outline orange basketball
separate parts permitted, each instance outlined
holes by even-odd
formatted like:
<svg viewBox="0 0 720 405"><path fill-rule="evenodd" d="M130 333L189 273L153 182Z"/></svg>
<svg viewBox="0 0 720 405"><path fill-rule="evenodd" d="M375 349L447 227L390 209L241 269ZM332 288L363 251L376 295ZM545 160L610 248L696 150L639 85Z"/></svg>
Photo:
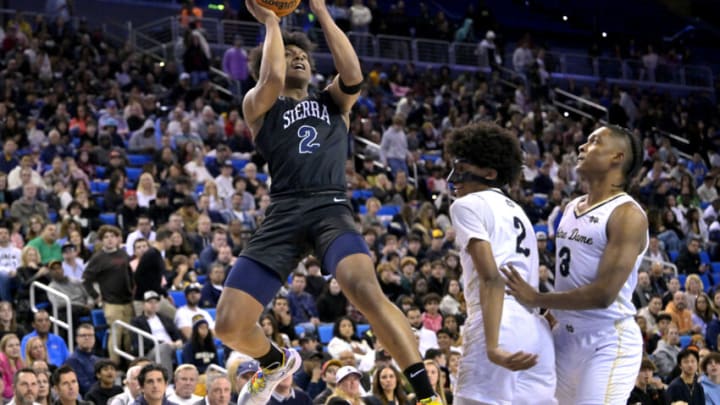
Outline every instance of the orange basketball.
<svg viewBox="0 0 720 405"><path fill-rule="evenodd" d="M300 4L301 0L255 0L257 4L263 7L271 10L279 17L283 17L292 13Z"/></svg>

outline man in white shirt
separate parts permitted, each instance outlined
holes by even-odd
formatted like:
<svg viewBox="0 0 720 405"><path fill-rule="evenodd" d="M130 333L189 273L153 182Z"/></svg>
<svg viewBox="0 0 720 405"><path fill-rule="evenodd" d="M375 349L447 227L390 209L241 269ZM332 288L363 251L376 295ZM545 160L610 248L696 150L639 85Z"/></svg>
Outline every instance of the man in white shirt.
<svg viewBox="0 0 720 405"><path fill-rule="evenodd" d="M12 287L15 282L16 270L20 264L21 251L10 243L10 236L9 225L4 221L0 223L0 300L5 301L12 301Z"/></svg>
<svg viewBox="0 0 720 405"><path fill-rule="evenodd" d="M231 393L231 386L230 381L226 375L218 374L214 374L208 378L207 387L207 396L199 401L194 404L196 405L227 405L230 403ZM292 386L292 375L289 375L288 378ZM271 401L268 403L272 403L272 399Z"/></svg>
<svg viewBox="0 0 720 405"><path fill-rule="evenodd" d="M77 247L71 243L65 243L61 249L63 258L62 267L64 273L72 282L82 282L82 275L85 269L85 264L83 260L77 257Z"/></svg>
<svg viewBox="0 0 720 405"><path fill-rule="evenodd" d="M210 329L214 331L215 322L208 312L198 307L201 297L202 284L194 283L189 285L185 289L186 303L187 304L177 309L175 317L175 324L186 340L190 339L192 331L193 317L198 314L202 315L207 321Z"/></svg>
<svg viewBox="0 0 720 405"><path fill-rule="evenodd" d="M144 298L143 313L131 321L132 325L144 331L153 335L158 340L159 344L157 345L150 339L144 338L144 346L145 354L139 353L150 359L155 359L155 354L158 350L160 354L160 363L168 372L172 370L176 350L182 348L183 342L181 333L175 326L173 320L158 312L160 299L160 295L156 291L149 290L144 293ZM138 341L139 337L135 335L133 346L138 351Z"/></svg>
<svg viewBox="0 0 720 405"><path fill-rule="evenodd" d="M32 369L26 368L22 368L15 372L13 380L13 399L6 405L39 405L36 401L39 388L37 375Z"/></svg>
<svg viewBox="0 0 720 405"><path fill-rule="evenodd" d="M216 187L217 185L218 196L223 200L222 203L225 207L230 208L230 200L235 191L233 181L233 168L231 160L225 160L220 169L220 174L215 179Z"/></svg>
<svg viewBox="0 0 720 405"><path fill-rule="evenodd" d="M698 187L697 192L698 196L702 202L709 203L715 200L719 197L717 189L715 186L715 177L712 173L708 173L704 178L702 184Z"/></svg>
<svg viewBox="0 0 720 405"><path fill-rule="evenodd" d="M424 357L426 350L433 348L438 348L437 337L435 333L423 326L422 319L422 312L418 307L412 306L405 312L406 316L418 339L418 347L422 357Z"/></svg>
<svg viewBox="0 0 720 405"><path fill-rule="evenodd" d="M134 251L134 244L135 240L142 238L150 242L156 241L156 232L152 230L152 219L146 214L140 214L138 217L136 230L128 234L125 245L125 249L129 257L133 257Z"/></svg>
<svg viewBox="0 0 720 405"><path fill-rule="evenodd" d="M194 394L198 382L199 374L197 368L191 364L182 364L175 370L174 377L174 392L168 395L168 399L169 401L179 405L192 405L203 398Z"/></svg>
<svg viewBox="0 0 720 405"><path fill-rule="evenodd" d="M140 395L141 391L138 380L139 372L146 363L141 365L136 365L129 368L126 374L124 392L113 397L108 401L108 405L130 405L134 403L136 398Z"/></svg>

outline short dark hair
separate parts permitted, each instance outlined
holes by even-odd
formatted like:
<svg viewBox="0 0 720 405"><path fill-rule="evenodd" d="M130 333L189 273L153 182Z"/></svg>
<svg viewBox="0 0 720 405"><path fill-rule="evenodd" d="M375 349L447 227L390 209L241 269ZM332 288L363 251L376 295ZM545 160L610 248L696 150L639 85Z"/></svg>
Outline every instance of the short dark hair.
<svg viewBox="0 0 720 405"><path fill-rule="evenodd" d="M100 372L103 368L108 367L113 367L116 371L117 369L117 365L113 360L105 358L101 359L100 359L95 363L94 368L94 374L96 374Z"/></svg>
<svg viewBox="0 0 720 405"><path fill-rule="evenodd" d="M611 135L619 139L625 139L628 144L630 156L626 156L625 162L623 164L623 172L625 176L625 181L624 188L628 190L630 184L641 168L643 163L643 147L640 139L632 133L629 129L616 125L604 125L610 132Z"/></svg>
<svg viewBox="0 0 720 405"><path fill-rule="evenodd" d="M123 236L122 235L122 231L116 226L107 224L100 226L100 227L97 233L97 237L98 241L103 239L105 234L107 233L111 233L119 237Z"/></svg>
<svg viewBox="0 0 720 405"><path fill-rule="evenodd" d="M646 358L642 360L640 370L649 370L655 372L656 370L656 366L653 361L648 358Z"/></svg>
<svg viewBox="0 0 720 405"><path fill-rule="evenodd" d="M309 38L303 32L295 31L291 32L283 31L282 36L284 47L291 46L295 46L303 50L307 54L311 69L316 65L311 55L311 53L315 48L315 44L311 42ZM251 50L248 59L248 64L250 71L252 77L257 80L260 70L263 52L263 45L262 43Z"/></svg>
<svg viewBox="0 0 720 405"><path fill-rule="evenodd" d="M479 122L460 127L451 132L448 145L448 152L453 156L463 160L477 167L494 169L497 173L495 183L500 186L512 183L518 178L522 170L523 156L517 137L507 130L494 123L486 122Z"/></svg>
<svg viewBox="0 0 720 405"><path fill-rule="evenodd" d="M167 383L168 378L168 374L166 370L162 366L152 363L149 364L144 366L141 370L138 376L138 381L141 387L145 386L144 385L147 374L154 371L161 371L163 378Z"/></svg>
<svg viewBox="0 0 720 405"><path fill-rule="evenodd" d="M428 303L435 302L439 303L441 300L441 298L439 294L432 292L424 295L422 299L423 305L427 305Z"/></svg>
<svg viewBox="0 0 720 405"><path fill-rule="evenodd" d="M51 382L52 386L58 386L62 375L70 373L75 373L74 369L68 365L63 365L55 370L52 374L51 377Z"/></svg>
<svg viewBox="0 0 720 405"><path fill-rule="evenodd" d="M172 233L171 231L164 227L163 227L156 232L156 236L155 241L159 241L157 242L163 241L171 237Z"/></svg>
<svg viewBox="0 0 720 405"><path fill-rule="evenodd" d="M696 350L692 350L687 348L680 351L677 356L677 364L680 365L683 359L684 359L690 356L694 356L697 361L699 361L699 356Z"/></svg>
<svg viewBox="0 0 720 405"><path fill-rule="evenodd" d="M19 376L24 373L28 373L37 376L37 374L32 368L28 367L24 367L19 369L14 373L13 380L13 386L15 386L19 380Z"/></svg>
<svg viewBox="0 0 720 405"><path fill-rule="evenodd" d="M714 361L719 364L720 364L720 353L719 353L715 351L711 351L706 357L704 357L701 363L700 370L705 373L707 374L706 369L707 366L710 361Z"/></svg>

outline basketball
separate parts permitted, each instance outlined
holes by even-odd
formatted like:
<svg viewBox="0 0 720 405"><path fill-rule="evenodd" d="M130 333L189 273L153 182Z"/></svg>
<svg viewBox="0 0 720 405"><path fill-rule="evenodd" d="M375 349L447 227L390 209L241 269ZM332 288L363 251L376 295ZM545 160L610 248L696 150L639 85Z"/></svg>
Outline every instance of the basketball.
<svg viewBox="0 0 720 405"><path fill-rule="evenodd" d="M301 0L255 0L257 4L263 7L271 10L279 17L283 17L292 13L300 4Z"/></svg>

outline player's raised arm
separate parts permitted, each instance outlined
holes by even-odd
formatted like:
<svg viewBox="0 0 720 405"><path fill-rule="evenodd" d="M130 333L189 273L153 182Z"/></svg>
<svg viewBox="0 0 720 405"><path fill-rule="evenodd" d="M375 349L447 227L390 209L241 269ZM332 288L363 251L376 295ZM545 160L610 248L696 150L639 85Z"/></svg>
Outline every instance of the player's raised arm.
<svg viewBox="0 0 720 405"><path fill-rule="evenodd" d="M627 279L634 268L637 257L645 249L648 225L646 216L636 204L626 203L616 208L609 219L607 228L608 240L606 247L600 261L596 280L587 285L563 292L545 293L540 293L526 283L511 266L502 269L508 280L507 285L511 294L515 296L519 301L532 306L551 309L570 310L580 310L606 308L614 302Z"/></svg>
<svg viewBox="0 0 720 405"><path fill-rule="evenodd" d="M278 18L272 11L259 5L253 0L246 0L246 7L259 22L265 25L266 34L264 43L262 47L262 56L259 70L255 78L257 82L255 86L246 93L243 102L243 114L252 131L254 137L262 124L262 119L267 111L271 108L283 90L287 66L284 54L285 50Z"/></svg>
<svg viewBox="0 0 720 405"><path fill-rule="evenodd" d="M360 85L363 80L363 75L357 55L351 43L345 34L337 26L329 13L325 4L325 0L310 0L310 7L312 11L316 16L325 35L326 41L331 52L338 75L327 88L334 100L341 108L343 112L349 112L359 96L360 90Z"/></svg>

